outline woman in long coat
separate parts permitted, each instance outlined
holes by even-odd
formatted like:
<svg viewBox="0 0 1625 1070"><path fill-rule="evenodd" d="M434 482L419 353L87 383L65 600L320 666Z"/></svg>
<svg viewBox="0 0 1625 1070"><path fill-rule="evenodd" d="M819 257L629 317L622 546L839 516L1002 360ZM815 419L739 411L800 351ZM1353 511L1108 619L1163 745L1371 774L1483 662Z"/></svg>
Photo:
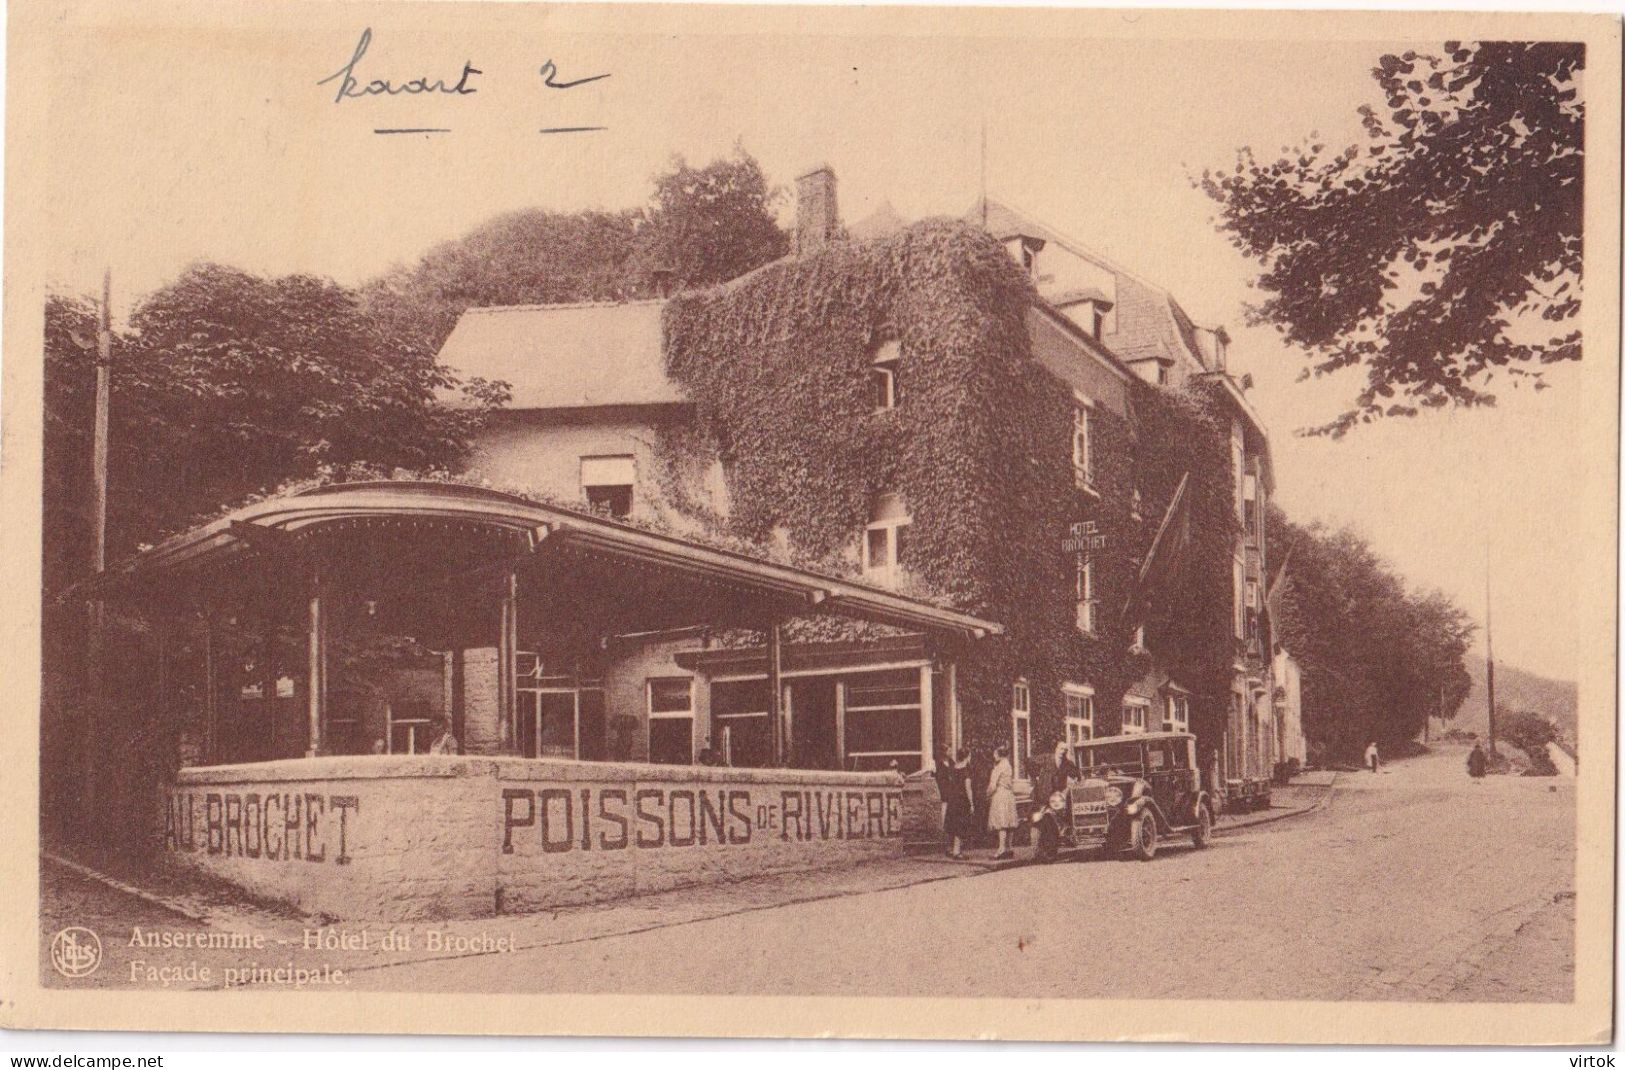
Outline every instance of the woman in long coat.
<svg viewBox="0 0 1625 1070"><path fill-rule="evenodd" d="M1014 779L1013 770L1010 760L1010 746L1002 742L995 750L995 761L988 787L988 828L998 833L998 849L994 859L1004 859L1013 857L1013 851L1009 848L1010 834L1019 824L1013 787Z"/></svg>
<svg viewBox="0 0 1625 1070"><path fill-rule="evenodd" d="M944 833L951 841L949 857L957 859L963 858L963 845L965 840L973 835L973 823L969 765L971 756L968 748L961 747L956 753L945 754L946 761L938 773L938 782L944 804Z"/></svg>

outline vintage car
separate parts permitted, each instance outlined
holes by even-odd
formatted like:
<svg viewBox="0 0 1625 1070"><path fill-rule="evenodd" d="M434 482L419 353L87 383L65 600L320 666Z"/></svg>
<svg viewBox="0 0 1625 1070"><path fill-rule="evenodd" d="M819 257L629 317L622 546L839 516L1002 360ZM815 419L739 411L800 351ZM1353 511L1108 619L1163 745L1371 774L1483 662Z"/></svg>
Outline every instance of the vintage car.
<svg viewBox="0 0 1625 1070"><path fill-rule="evenodd" d="M1164 837L1188 834L1197 848L1206 846L1212 833L1213 807L1197 766L1194 736L1181 732L1157 732L1102 738L1081 743L1075 750L1081 778L1065 793L1056 793L1048 802L1048 820L1055 821L1060 841L1078 847L1097 845L1109 856L1130 856L1150 861Z"/></svg>

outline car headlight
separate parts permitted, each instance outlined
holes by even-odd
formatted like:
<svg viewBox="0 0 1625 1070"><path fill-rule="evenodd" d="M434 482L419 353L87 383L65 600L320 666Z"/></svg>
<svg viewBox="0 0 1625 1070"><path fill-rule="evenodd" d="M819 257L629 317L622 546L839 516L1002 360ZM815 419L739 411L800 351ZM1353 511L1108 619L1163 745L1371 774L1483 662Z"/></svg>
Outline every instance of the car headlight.
<svg viewBox="0 0 1625 1070"><path fill-rule="evenodd" d="M1131 797L1137 799L1141 797L1144 793L1146 786L1145 781L1136 781L1132 789Z"/></svg>
<svg viewBox="0 0 1625 1070"><path fill-rule="evenodd" d="M1122 802L1123 796L1121 789L1116 786L1110 786L1106 789L1105 796L1105 800L1108 805L1114 807L1118 805Z"/></svg>

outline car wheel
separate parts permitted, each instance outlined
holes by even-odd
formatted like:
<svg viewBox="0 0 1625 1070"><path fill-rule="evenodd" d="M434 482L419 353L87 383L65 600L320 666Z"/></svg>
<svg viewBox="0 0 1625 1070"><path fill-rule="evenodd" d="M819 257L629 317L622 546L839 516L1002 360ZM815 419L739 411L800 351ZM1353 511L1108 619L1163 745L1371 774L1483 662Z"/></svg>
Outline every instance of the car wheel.
<svg viewBox="0 0 1625 1070"><path fill-rule="evenodd" d="M1197 848L1205 848L1209 844L1212 833L1213 818L1206 804L1199 804L1196 816L1196 822L1192 832L1193 845Z"/></svg>
<svg viewBox="0 0 1625 1070"><path fill-rule="evenodd" d="M1154 817L1148 814L1137 822L1132 833L1133 855L1141 861L1151 861L1155 856L1157 848L1157 831Z"/></svg>

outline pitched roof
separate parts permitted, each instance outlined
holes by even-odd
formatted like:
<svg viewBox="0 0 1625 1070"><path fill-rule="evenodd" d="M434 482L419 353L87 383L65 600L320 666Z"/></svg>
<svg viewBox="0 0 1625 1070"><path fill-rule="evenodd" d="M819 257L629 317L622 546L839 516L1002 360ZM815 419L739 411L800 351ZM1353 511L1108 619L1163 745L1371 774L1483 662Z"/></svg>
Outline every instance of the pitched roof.
<svg viewBox="0 0 1625 1070"><path fill-rule="evenodd" d="M888 200L883 200L881 204L875 211L847 227L848 236L853 240L870 240L888 237L899 232L907 225L905 221Z"/></svg>
<svg viewBox="0 0 1625 1070"><path fill-rule="evenodd" d="M689 399L665 373L661 300L618 303L481 307L467 309L441 349L439 360L461 376L506 381L512 387L511 409L578 408L601 406L681 403Z"/></svg>
<svg viewBox="0 0 1625 1070"><path fill-rule="evenodd" d="M1184 356L1201 368L1205 366L1195 335L1196 326L1170 294L1060 232L1013 208L992 199L982 199L966 214L969 221L980 223L997 238L1022 234L1042 239L1117 276L1116 328L1106 336L1107 343L1125 362L1152 358L1172 361Z"/></svg>

